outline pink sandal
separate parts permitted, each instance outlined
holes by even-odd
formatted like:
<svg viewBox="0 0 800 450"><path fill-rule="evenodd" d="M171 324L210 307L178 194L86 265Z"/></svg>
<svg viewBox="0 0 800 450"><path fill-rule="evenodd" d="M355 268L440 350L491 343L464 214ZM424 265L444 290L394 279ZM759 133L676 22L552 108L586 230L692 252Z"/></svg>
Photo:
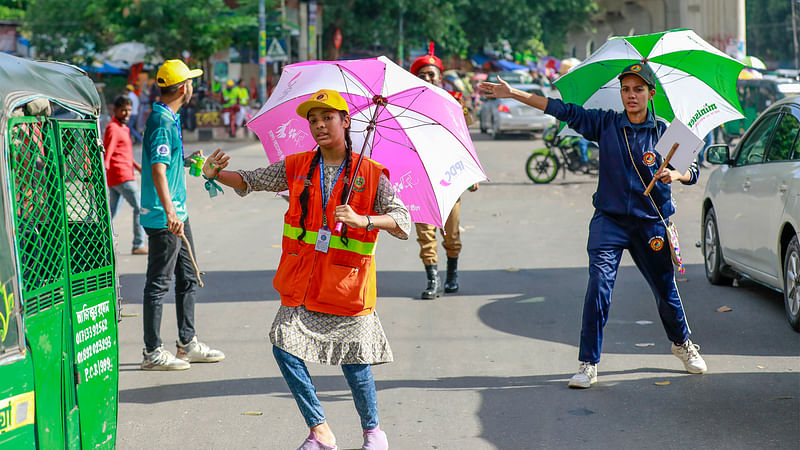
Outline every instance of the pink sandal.
<svg viewBox="0 0 800 450"><path fill-rule="evenodd" d="M315 434L312 430L304 443L296 450L338 450L338 446L329 446L323 443L316 438Z"/></svg>
<svg viewBox="0 0 800 450"><path fill-rule="evenodd" d="M366 430L363 432L364 440L362 450L388 450L389 447L388 443L388 439L385 432L377 428L370 430Z"/></svg>

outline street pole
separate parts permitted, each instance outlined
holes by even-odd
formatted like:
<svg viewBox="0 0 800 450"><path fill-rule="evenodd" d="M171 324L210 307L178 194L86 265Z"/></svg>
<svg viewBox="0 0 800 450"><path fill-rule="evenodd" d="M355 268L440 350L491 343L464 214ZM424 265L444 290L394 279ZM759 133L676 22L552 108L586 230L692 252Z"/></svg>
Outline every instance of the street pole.
<svg viewBox="0 0 800 450"><path fill-rule="evenodd" d="M259 10L258 14L259 26L259 59L259 102L262 107L266 102L267 93L266 62L266 28L265 5L265 0L259 0Z"/></svg>
<svg viewBox="0 0 800 450"><path fill-rule="evenodd" d="M404 36L403 25L404 5L402 0L399 3L400 12L398 24L398 53L397 64L403 67L404 51Z"/></svg>
<svg viewBox="0 0 800 450"><path fill-rule="evenodd" d="M796 70L800 70L800 65L798 62L798 46L797 29L795 9L795 4L798 0L791 0L791 6L792 22L794 53L794 61Z"/></svg>

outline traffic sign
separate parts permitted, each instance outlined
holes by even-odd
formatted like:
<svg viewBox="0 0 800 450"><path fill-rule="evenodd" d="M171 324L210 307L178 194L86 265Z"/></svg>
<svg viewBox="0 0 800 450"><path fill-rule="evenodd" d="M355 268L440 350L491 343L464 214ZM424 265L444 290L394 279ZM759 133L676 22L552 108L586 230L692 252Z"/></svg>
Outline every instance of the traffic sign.
<svg viewBox="0 0 800 450"><path fill-rule="evenodd" d="M285 61L288 59L284 44L280 39L272 38L266 53L266 62L272 62Z"/></svg>

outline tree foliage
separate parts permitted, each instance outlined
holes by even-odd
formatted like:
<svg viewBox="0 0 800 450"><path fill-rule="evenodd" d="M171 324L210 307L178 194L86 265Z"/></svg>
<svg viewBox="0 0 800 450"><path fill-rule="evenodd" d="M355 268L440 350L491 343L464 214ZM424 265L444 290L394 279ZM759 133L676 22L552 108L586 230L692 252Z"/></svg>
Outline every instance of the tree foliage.
<svg viewBox="0 0 800 450"><path fill-rule="evenodd" d="M112 0L85 0L79 4L67 5L61 0L28 0L23 28L32 35L31 43L35 46L40 57L86 63L91 60L94 52L104 49L113 38L110 32L115 15L119 14L119 3Z"/></svg>
<svg viewBox="0 0 800 450"><path fill-rule="evenodd" d="M477 2L466 0L337 0L329 0L324 3L324 17L328 24L325 30L326 42L331 42L335 29L340 29L343 35L342 52L373 54L377 52L396 54L398 43L398 31L399 16L403 16L403 37L405 48L426 48L428 40L437 43L437 54L443 55L481 52L487 44L495 45L502 40L507 40L513 49L519 51L539 49L542 41L549 51L562 49L567 32L571 29L583 27L598 9L595 0L561 0L554 2L547 0L494 0L487 2Z"/></svg>
<svg viewBox="0 0 800 450"><path fill-rule="evenodd" d="M120 30L126 39L141 42L153 48L166 59L179 58L184 50L189 52L194 59L205 60L217 51L228 48L241 30L257 26L257 17L253 15L245 15L228 8L223 0L171 0L167 2L160 0L137 0L128 7L129 12L122 22Z"/></svg>
<svg viewBox="0 0 800 450"><path fill-rule="evenodd" d="M0 0L0 20L22 20L24 17L27 0Z"/></svg>
<svg viewBox="0 0 800 450"><path fill-rule="evenodd" d="M403 29L403 45L406 50L426 48L429 41L435 41L439 56L462 55L480 52L487 46L495 46L506 40L515 52L542 51L542 43L550 53L561 49L568 30L584 26L597 8L595 0L494 0L487 2L464 0L318 0L323 8L324 41L328 47L325 56L332 57L334 31L340 29L343 36L342 53L397 55L400 39L399 22L402 15ZM257 45L257 0L239 0L235 9L230 9L224 0L86 0L71 4L62 0L0 0L0 15L5 9L25 12L24 28L29 33L40 57L88 63L94 55L119 42L138 41L148 45L165 58L180 57L185 50L194 58L204 60L217 51L236 45ZM275 10L278 0L267 0L266 11Z"/></svg>
<svg viewBox="0 0 800 450"><path fill-rule="evenodd" d="M794 56L791 16L791 1L795 1L795 12L800 28L800 3L795 0L762 0L757 2L753 1L746 2L746 29L747 53L763 59L782 61L794 61Z"/></svg>
<svg viewBox="0 0 800 450"><path fill-rule="evenodd" d="M21 0L15 3L24 4L26 12L24 27L33 37L32 41L40 57L87 63L98 53L119 42L136 41L149 45L158 54L166 58L179 58L184 50L189 51L193 58L204 60L217 51L228 48L238 36L253 35L252 41L257 38L257 0L240 0L238 9L232 10L221 0L139 0L84 0L70 5L62 0ZM267 0L268 8L274 8L275 0Z"/></svg>

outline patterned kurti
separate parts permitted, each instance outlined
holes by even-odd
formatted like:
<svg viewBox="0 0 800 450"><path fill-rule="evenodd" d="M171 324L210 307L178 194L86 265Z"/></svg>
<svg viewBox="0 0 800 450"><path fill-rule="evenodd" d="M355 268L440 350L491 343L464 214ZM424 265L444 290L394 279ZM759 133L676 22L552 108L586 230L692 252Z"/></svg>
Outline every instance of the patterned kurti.
<svg viewBox="0 0 800 450"><path fill-rule="evenodd" d="M378 364L391 362L394 357L376 312L363 316L342 316L306 310L305 306L291 307L280 305L269 334L271 343L281 349L306 361L329 365L352 364ZM407 239L411 228L411 219L407 209L396 195L390 181L382 173L379 183L378 190L373 207L377 213L390 215L400 228L391 234L400 239ZM266 191L281 192L289 189L283 160L266 167L248 171L238 170L246 185L246 190L235 190L242 197L254 191ZM339 166L323 164L325 191L329 196Z"/></svg>

